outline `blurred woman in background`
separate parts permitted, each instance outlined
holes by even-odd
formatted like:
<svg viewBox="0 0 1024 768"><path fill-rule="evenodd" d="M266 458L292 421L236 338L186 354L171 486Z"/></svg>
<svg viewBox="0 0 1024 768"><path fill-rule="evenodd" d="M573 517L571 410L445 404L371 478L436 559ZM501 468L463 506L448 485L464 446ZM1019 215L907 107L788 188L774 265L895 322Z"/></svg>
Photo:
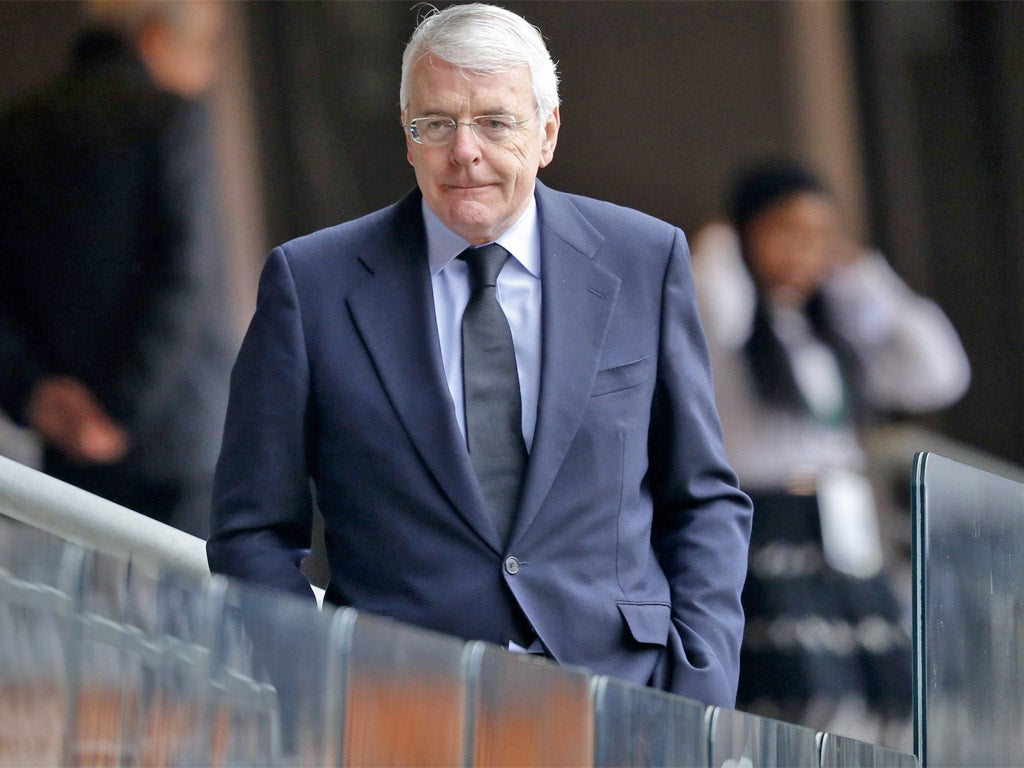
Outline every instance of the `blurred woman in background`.
<svg viewBox="0 0 1024 768"><path fill-rule="evenodd" d="M728 455L755 507L748 578L743 597L747 616L737 708L899 748L910 748L911 660L907 615L886 576L875 498L867 478L860 429L883 415L918 413L952 404L967 390L970 368L958 336L938 305L911 292L879 253L859 248L842 235L838 205L826 187L807 170L792 164L774 162L740 174L731 201L731 224L712 223L695 238L692 260L702 314L712 353L717 398Z"/></svg>

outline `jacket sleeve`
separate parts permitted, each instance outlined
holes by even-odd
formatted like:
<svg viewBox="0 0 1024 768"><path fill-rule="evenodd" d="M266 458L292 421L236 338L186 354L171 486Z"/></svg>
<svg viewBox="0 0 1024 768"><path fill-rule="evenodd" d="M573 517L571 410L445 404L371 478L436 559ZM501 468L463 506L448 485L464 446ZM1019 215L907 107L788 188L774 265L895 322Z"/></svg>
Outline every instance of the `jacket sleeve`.
<svg viewBox="0 0 1024 768"><path fill-rule="evenodd" d="M719 419L715 406L709 357L699 315L685 238L678 229L663 284L660 352L649 448L651 462L649 476L654 507L653 545L670 584L673 620L679 643L670 645L672 660L670 691L709 703L734 707L744 622L740 598L746 574L752 503L741 490L725 456Z"/></svg>
<svg viewBox="0 0 1024 768"><path fill-rule="evenodd" d="M940 307L929 299L914 293L891 268L882 255L876 252L866 252L853 263L839 270L827 281L823 289L832 321L846 340L855 350L863 368L866 397L877 410L918 413L951 405L965 393L971 377L969 362L956 331Z"/></svg>
<svg viewBox="0 0 1024 768"><path fill-rule="evenodd" d="M298 296L283 250L273 250L261 276L256 309L233 370L225 432L215 477L211 531L207 547L210 570L311 598L311 587L298 568L311 547L311 500L308 465L308 433L309 371Z"/></svg>

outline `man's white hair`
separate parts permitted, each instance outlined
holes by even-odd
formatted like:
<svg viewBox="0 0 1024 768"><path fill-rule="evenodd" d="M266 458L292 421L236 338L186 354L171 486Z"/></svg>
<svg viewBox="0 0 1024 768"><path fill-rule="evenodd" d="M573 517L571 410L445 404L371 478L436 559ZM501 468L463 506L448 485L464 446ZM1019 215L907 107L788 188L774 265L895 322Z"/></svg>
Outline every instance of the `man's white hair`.
<svg viewBox="0 0 1024 768"><path fill-rule="evenodd" d="M441 12L433 7L417 26L404 51L400 91L400 106L403 112L408 108L410 75L415 66L427 56L433 56L459 69L482 74L496 74L524 66L530 70L533 91L542 124L548 120L559 104L557 71L539 30L517 14L496 6L480 3L452 5Z"/></svg>

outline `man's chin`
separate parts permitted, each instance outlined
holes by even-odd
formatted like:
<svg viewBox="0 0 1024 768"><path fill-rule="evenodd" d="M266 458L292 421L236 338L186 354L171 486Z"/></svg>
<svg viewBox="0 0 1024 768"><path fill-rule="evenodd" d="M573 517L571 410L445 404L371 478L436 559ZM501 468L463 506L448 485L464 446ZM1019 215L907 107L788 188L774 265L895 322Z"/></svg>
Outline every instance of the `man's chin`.
<svg viewBox="0 0 1024 768"><path fill-rule="evenodd" d="M489 242L502 233L497 230L497 223L496 218L490 208L476 203L470 204L461 203L448 207L446 216L442 217L443 223L452 231L471 242L478 243Z"/></svg>

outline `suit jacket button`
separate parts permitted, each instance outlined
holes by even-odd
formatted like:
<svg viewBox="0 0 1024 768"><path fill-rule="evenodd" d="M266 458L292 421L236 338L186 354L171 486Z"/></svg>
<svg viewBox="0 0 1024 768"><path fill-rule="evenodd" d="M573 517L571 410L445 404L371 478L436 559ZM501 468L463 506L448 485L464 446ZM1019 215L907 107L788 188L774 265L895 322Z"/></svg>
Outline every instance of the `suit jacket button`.
<svg viewBox="0 0 1024 768"><path fill-rule="evenodd" d="M507 573L511 575L514 575L518 573L520 568L520 564L517 558L513 556L508 556L504 562L504 567Z"/></svg>

